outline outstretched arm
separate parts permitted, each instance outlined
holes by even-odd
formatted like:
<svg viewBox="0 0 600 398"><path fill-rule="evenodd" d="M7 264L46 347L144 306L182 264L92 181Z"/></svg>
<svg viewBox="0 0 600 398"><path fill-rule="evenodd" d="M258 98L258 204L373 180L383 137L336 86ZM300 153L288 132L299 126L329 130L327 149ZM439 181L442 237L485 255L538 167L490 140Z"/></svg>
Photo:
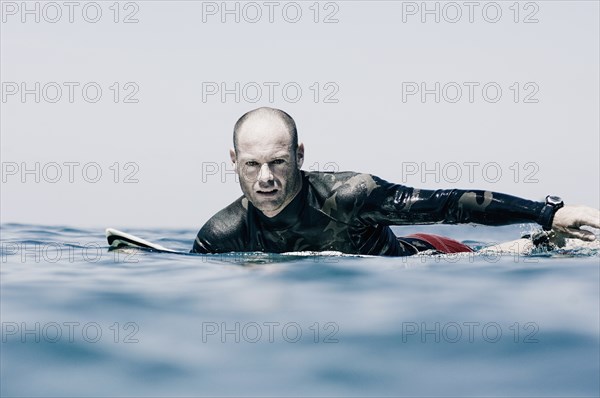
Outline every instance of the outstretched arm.
<svg viewBox="0 0 600 398"><path fill-rule="evenodd" d="M381 223L390 225L444 223L450 224L465 223L474 223L488 225L504 225L518 223L540 223L550 228L550 222L548 211L544 202L532 201L501 193L479 190L424 190L390 183L374 176L370 176L373 182L371 185L373 188L364 193L364 203L357 201L360 208L359 218L368 224L376 224Z"/></svg>
<svg viewBox="0 0 600 398"><path fill-rule="evenodd" d="M580 228L585 225L600 229L600 211L585 206L570 206L554 209L543 202L532 201L501 193L476 190L421 190L387 182L372 175L373 184L366 183L365 187L371 185L372 189L367 190L365 201L361 205L360 219L368 223L383 223L395 225L406 224L449 223L475 223L489 225L502 225L527 222L538 223L548 230L552 228L559 236L593 241L595 237L593 233Z"/></svg>

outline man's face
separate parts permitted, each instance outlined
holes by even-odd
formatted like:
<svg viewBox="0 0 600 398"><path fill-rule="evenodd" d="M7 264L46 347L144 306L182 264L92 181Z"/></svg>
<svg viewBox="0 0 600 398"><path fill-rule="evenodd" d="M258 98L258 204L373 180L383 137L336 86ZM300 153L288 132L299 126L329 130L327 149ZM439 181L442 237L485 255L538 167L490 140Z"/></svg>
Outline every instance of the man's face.
<svg viewBox="0 0 600 398"><path fill-rule="evenodd" d="M237 152L232 149L230 153L240 179L241 189L248 200L268 217L274 217L289 204L301 188L301 175L299 171L303 161L303 146L299 145L297 149L293 148L291 136L286 126L281 120L271 117L269 118L258 118L246 120L239 130L237 136Z"/></svg>

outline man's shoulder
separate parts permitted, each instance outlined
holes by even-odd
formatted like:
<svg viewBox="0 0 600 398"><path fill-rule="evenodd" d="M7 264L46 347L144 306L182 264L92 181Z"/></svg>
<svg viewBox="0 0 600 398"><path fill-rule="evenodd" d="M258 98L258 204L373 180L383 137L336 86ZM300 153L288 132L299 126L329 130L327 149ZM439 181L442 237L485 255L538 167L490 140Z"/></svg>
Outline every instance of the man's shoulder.
<svg viewBox="0 0 600 398"><path fill-rule="evenodd" d="M199 235L223 239L239 233L247 217L248 201L244 196L242 196L226 207L218 212L208 220L200 230Z"/></svg>
<svg viewBox="0 0 600 398"><path fill-rule="evenodd" d="M216 253L234 251L239 251L243 249L243 237L246 223L248 203L246 197L241 197L217 213L204 224L198 233L193 245L192 252L199 253Z"/></svg>
<svg viewBox="0 0 600 398"><path fill-rule="evenodd" d="M334 194L340 199L345 198L353 199L357 196L369 195L378 185L379 178L367 173L361 173L352 171L332 172L305 172L304 173L310 184L316 191L325 196L330 196Z"/></svg>

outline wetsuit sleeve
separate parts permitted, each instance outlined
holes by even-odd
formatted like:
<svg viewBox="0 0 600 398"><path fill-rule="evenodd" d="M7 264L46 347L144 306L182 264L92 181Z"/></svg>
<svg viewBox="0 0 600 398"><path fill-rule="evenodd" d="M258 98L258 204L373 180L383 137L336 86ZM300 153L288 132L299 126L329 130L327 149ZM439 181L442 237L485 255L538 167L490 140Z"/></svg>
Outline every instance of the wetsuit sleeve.
<svg viewBox="0 0 600 398"><path fill-rule="evenodd" d="M424 190L391 183L373 176L374 187L366 196L365 201L359 212L359 219L363 222L371 225L380 223L390 225L442 223L452 224L463 223L474 223L488 225L504 225L518 223L528 223L535 222L539 223L544 203L528 200L505 194L480 190Z"/></svg>

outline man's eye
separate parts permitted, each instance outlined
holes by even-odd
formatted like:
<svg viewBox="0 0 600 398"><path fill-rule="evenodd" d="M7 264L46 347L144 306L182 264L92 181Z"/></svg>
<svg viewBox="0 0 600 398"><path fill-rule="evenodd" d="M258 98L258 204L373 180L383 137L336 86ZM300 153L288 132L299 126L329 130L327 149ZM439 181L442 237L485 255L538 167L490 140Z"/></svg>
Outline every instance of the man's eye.
<svg viewBox="0 0 600 398"><path fill-rule="evenodd" d="M278 165L285 163L285 160L283 159L276 159L272 161L273 164Z"/></svg>
<svg viewBox="0 0 600 398"><path fill-rule="evenodd" d="M258 162L254 161L248 161L247 163L246 161L246 166L250 167L254 167L258 166Z"/></svg>

